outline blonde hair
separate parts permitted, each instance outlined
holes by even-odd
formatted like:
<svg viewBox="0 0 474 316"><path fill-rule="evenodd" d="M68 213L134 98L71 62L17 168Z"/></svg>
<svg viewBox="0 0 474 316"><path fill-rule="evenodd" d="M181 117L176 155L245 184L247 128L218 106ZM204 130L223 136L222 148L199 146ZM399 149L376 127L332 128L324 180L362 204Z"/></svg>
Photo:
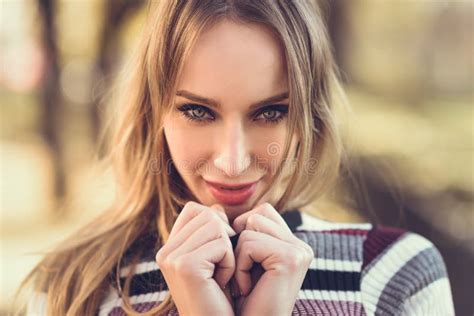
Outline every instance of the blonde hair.
<svg viewBox="0 0 474 316"><path fill-rule="evenodd" d="M112 206L48 253L23 281L18 292L30 283L36 291L46 292L47 313L51 315L90 315L96 312L106 293L110 281L109 276L112 270L121 293L119 278L120 265L125 252L146 231L157 231L157 248L166 242L174 222L185 203L195 199L172 164L163 132L163 118L171 106L179 75L186 57L201 32L223 17L246 23L257 23L266 27L277 35L284 49L288 69L290 108L288 119L288 135L298 134L299 142L291 173L285 178L286 188L274 207L281 211L303 207L315 201L331 187L338 176L343 150L334 114L334 105L344 98L325 25L324 15L317 1L296 1L250 0L244 1L222 0L218 1L196 0L187 1L167 0L163 1L151 1L146 27L126 73L129 79L118 108L119 114L108 157L114 168L118 184L117 198ZM174 304L169 294L162 303L145 313L134 312L129 300L128 291L133 269L131 269L121 296L124 300L124 310L131 315L148 315L163 314L173 308ZM284 159L268 189L283 179L285 165L288 160L290 144L287 138L283 153Z"/></svg>

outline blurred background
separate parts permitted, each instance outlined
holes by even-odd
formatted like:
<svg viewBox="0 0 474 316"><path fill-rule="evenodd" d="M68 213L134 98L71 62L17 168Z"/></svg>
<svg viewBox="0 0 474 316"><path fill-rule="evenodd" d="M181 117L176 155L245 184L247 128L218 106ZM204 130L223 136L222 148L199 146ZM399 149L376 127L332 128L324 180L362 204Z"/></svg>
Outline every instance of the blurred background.
<svg viewBox="0 0 474 316"><path fill-rule="evenodd" d="M371 221L412 230L430 239L442 253L448 269L457 315L474 315L474 242L473 177L474 5L472 1L411 0L330 0L329 5L329 29L353 113L345 123L350 139L350 174L344 174L332 199L342 203L321 204L308 210L328 221ZM41 257L40 252L53 245L109 205L115 195L111 173L98 167L93 157L101 155L98 141L107 118L108 91L123 62L130 54L143 25L147 6L143 0L0 0L0 102L1 106L0 141L1 273L0 316L8 312L12 296L20 281ZM340 207L344 203L353 207Z"/></svg>

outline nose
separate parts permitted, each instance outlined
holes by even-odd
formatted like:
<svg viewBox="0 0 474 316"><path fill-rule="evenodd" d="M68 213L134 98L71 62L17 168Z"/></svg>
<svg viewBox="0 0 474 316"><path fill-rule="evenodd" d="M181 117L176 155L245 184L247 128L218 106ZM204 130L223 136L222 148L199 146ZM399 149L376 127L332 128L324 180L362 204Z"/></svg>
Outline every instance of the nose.
<svg viewBox="0 0 474 316"><path fill-rule="evenodd" d="M241 123L234 123L229 126L227 126L221 137L218 147L217 156L214 160L214 165L228 177L236 177L242 174L250 166L251 160L249 154L248 146L244 129Z"/></svg>

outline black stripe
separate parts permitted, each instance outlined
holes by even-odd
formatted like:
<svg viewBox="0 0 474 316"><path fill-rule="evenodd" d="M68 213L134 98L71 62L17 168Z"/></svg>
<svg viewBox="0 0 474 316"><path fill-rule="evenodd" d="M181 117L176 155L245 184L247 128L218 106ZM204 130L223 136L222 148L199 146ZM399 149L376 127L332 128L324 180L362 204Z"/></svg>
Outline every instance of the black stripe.
<svg viewBox="0 0 474 316"><path fill-rule="evenodd" d="M308 270L303 282L301 289L304 290L352 291L360 291L360 272L317 270ZM160 291L169 290L160 270L154 270L145 273L139 274L133 276L129 295L132 296ZM125 281L125 277L120 279L122 288L124 287ZM160 287L161 284L164 287Z"/></svg>
<svg viewBox="0 0 474 316"><path fill-rule="evenodd" d="M168 288L164 278L160 270L153 270L145 273L137 274L132 277L130 288L129 296L133 296L137 295L144 294L161 291L168 290ZM120 283L123 290L125 283L125 277L120 277Z"/></svg>
<svg viewBox="0 0 474 316"><path fill-rule="evenodd" d="M303 284L301 289L306 290L314 289L315 290L342 291L360 291L360 272L341 271L319 270L314 270L310 269L307 273L304 279Z"/></svg>

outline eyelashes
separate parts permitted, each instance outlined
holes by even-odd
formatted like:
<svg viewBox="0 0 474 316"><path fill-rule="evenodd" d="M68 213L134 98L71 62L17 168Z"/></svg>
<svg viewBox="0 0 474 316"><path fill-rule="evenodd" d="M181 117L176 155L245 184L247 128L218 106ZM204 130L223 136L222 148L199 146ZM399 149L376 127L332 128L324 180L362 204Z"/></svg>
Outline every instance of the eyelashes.
<svg viewBox="0 0 474 316"><path fill-rule="evenodd" d="M211 114L210 110L203 106L198 105L194 104L184 104L180 106L179 105L178 109L185 118L191 121L195 121L200 122L210 121L214 120L214 116L212 115Z"/></svg>
<svg viewBox="0 0 474 316"><path fill-rule="evenodd" d="M177 109L187 120L198 123L205 123L210 122L215 120L215 115L213 111L204 106L190 103L179 105ZM258 110L254 114L256 121L262 120L266 123L271 124L276 124L285 119L288 113L288 105L280 104L266 106ZM260 119L257 117L262 117Z"/></svg>

